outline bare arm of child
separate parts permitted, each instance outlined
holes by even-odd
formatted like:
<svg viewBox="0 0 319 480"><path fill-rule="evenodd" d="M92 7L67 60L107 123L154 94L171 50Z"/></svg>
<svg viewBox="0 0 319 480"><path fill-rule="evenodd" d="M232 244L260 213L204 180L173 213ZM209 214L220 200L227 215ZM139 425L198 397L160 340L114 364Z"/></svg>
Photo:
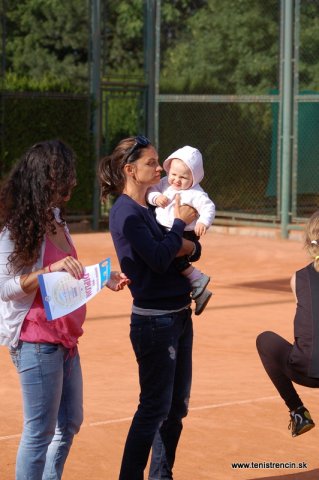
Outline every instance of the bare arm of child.
<svg viewBox="0 0 319 480"><path fill-rule="evenodd" d="M169 198L167 196L160 194L155 199L155 204L159 207L165 208L170 202Z"/></svg>
<svg viewBox="0 0 319 480"><path fill-rule="evenodd" d="M198 237L200 237L205 234L206 234L207 228L205 224L200 222L197 222L194 229L195 233Z"/></svg>

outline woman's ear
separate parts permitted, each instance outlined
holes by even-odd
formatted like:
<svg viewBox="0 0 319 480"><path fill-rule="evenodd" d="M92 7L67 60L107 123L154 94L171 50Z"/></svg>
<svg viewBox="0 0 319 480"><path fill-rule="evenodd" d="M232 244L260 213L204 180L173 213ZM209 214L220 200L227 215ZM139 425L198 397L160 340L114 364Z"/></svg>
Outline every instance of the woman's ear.
<svg viewBox="0 0 319 480"><path fill-rule="evenodd" d="M124 167L124 173L128 176L133 177L135 174L135 165L133 164L126 164Z"/></svg>

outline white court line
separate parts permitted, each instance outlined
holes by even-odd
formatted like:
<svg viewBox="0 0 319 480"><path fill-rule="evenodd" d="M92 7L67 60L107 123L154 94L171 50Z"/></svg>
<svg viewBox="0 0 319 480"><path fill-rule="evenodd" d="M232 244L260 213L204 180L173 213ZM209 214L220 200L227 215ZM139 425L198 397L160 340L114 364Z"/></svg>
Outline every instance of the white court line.
<svg viewBox="0 0 319 480"><path fill-rule="evenodd" d="M281 399L279 396L270 396L268 397L260 397L260 398L244 400L231 402L226 402L218 404L213 404L196 407L190 407L189 411L198 411L202 410L220 408L230 406L242 405L265 401ZM114 424L131 421L133 417L126 417L122 418L116 419L96 422L92 422L87 424L83 424L82 428ZM3 441L18 438L22 435L20 434L13 434L15 435L0 436L0 441Z"/></svg>
<svg viewBox="0 0 319 480"><path fill-rule="evenodd" d="M197 411L201 410L219 408L229 406L241 405L248 404L256 402L281 399L278 395L276 396L262 397L254 399L243 400L241 401L227 402L219 404L206 405L197 407L190 407L189 410L192 411Z"/></svg>
<svg viewBox="0 0 319 480"><path fill-rule="evenodd" d="M197 407L190 407L189 410L192 411L197 411L209 409L220 408L230 406L241 405L248 404L261 401L276 400L281 398L278 396L272 396L270 397L261 397L256 399L252 399L244 400L240 401L228 402L217 404L206 405ZM124 422L132 420L133 417L125 417L127 418L116 419L90 423L83 426L95 426L111 424ZM0 439L1 441L1 436Z"/></svg>
<svg viewBox="0 0 319 480"><path fill-rule="evenodd" d="M0 437L0 441L5 440L11 439L18 438L22 435L20 434L16 434L12 435L4 436Z"/></svg>
<svg viewBox="0 0 319 480"><path fill-rule="evenodd" d="M131 421L133 417L124 417L124 418L109 420L102 421L96 422L92 422L83 426L85 427L90 426L88 427L103 425L120 423L128 421Z"/></svg>

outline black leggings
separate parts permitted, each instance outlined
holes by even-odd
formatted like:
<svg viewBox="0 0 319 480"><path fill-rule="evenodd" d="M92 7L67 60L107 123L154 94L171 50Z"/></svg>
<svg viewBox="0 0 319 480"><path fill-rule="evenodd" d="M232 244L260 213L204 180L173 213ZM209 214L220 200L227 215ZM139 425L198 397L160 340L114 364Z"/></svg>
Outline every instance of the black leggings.
<svg viewBox="0 0 319 480"><path fill-rule="evenodd" d="M270 330L262 333L258 336L256 341L257 349L264 367L271 380L288 407L290 411L294 410L303 404L294 387L292 382L301 385L313 388L319 388L319 379L309 377L295 370L289 363L289 358L293 345L280 336Z"/></svg>

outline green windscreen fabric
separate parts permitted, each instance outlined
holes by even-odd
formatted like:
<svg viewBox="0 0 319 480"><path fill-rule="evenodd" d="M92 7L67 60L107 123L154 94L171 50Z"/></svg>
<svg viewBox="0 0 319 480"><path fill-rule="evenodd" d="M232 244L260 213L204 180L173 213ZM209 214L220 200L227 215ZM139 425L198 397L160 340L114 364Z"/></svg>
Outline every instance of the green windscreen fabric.
<svg viewBox="0 0 319 480"><path fill-rule="evenodd" d="M297 194L314 194L319 192L319 102L299 102L298 107L298 148L297 171ZM269 179L266 192L267 196L277 196L277 152L278 130L278 121L279 103L272 103L273 128L272 137L271 160ZM319 92L305 91L300 95L319 95Z"/></svg>

